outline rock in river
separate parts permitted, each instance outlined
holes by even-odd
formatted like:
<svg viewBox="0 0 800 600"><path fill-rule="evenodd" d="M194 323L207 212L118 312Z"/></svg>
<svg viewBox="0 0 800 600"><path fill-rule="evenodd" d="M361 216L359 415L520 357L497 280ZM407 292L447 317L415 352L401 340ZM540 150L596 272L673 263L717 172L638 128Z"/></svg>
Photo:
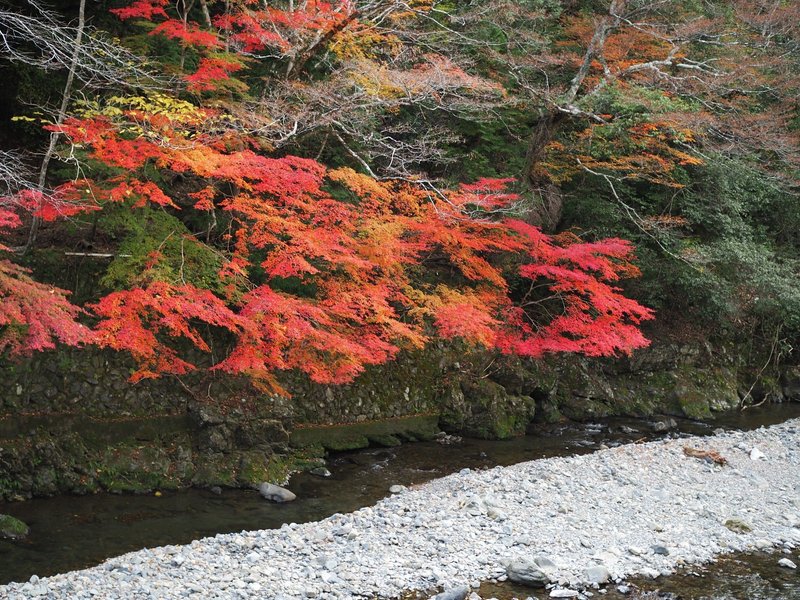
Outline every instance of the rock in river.
<svg viewBox="0 0 800 600"><path fill-rule="evenodd" d="M9 515L0 514L0 538L7 538L14 539L23 538L28 535L29 530L28 526L23 522Z"/></svg>
<svg viewBox="0 0 800 600"><path fill-rule="evenodd" d="M608 582L611 576L609 571L604 565L594 565L586 569L586 578L589 583L602 584Z"/></svg>
<svg viewBox="0 0 800 600"><path fill-rule="evenodd" d="M536 587L543 587L552 581L547 571L551 564L549 560L536 558L532 560L521 558L513 561L507 566L507 573L508 577L511 581L525 585Z"/></svg>
<svg viewBox="0 0 800 600"><path fill-rule="evenodd" d="M652 423L651 426L652 431L659 433L665 432L677 428L677 423L675 419L670 417L666 417Z"/></svg>
<svg viewBox="0 0 800 600"><path fill-rule="evenodd" d="M296 495L289 490L279 486L265 482L260 485L258 489L261 495L266 499L271 501L280 503L292 501L296 499Z"/></svg>
<svg viewBox="0 0 800 600"><path fill-rule="evenodd" d="M468 586L465 585L454 588L446 590L443 592L432 597L431 600L464 600L470 591Z"/></svg>

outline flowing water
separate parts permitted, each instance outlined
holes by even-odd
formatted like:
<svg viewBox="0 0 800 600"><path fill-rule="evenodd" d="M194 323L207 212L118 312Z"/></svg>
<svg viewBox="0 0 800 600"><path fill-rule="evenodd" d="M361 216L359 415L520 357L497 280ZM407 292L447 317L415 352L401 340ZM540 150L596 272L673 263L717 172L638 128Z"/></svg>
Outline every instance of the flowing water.
<svg viewBox="0 0 800 600"><path fill-rule="evenodd" d="M469 467L475 469L506 465L539 458L591 452L599 448L664 436L653 432L650 422L630 419L605 419L586 424L537 426L530 435L508 441L465 440L448 444L434 442L409 444L392 449L371 449L335 455L328 462L331 478L321 478L305 473L294 475L288 487L298 495L296 502L280 505L266 502L253 490L225 490L219 495L206 490L166 492L161 495L125 496L106 494L87 496L66 496L0 505L0 513L8 513L27 522L32 532L25 541L0 540L0 583L27 580L33 573L41 576L93 566L107 558L145 547L182 543L219 533L280 527L283 523L312 521L367 506L386 496L392 484L413 485ZM689 583L734 578L733 571L745 571L740 578L752 594L716 590L710 583L699 583L701 592L685 586L674 598L750 598L767 599L800 598L797 585L784 595L760 595L759 563L754 558L740 557L725 567L725 577L684 575L658 580L662 590L667 582ZM717 428L753 429L800 416L800 404L781 404L762 407L723 416L711 424L683 420L668 435L707 435ZM498 598L527 597L507 588Z"/></svg>

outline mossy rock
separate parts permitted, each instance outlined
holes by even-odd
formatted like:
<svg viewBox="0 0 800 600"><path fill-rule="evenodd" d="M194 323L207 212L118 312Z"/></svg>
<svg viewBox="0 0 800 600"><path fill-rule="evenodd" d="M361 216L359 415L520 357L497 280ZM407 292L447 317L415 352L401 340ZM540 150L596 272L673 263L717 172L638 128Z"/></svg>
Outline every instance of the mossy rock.
<svg viewBox="0 0 800 600"><path fill-rule="evenodd" d="M242 452L238 468L237 479L239 484L245 486L257 485L263 482L271 482L285 478L285 469L279 459L273 460L263 452L259 451L249 451L247 452Z"/></svg>
<svg viewBox="0 0 800 600"><path fill-rule="evenodd" d="M535 414L535 401L529 396L510 395L502 385L487 379L480 379L472 382L462 382L459 389L451 389L449 400L442 415L442 424L445 429L484 439L505 439L524 434Z"/></svg>
<svg viewBox="0 0 800 600"><path fill-rule="evenodd" d="M231 460L229 456L221 453L203 453L198 456L195 463L196 468L191 480L192 484L202 487L220 486L227 487L237 487L237 475L235 466L231 464Z"/></svg>
<svg viewBox="0 0 800 600"><path fill-rule="evenodd" d="M724 522L724 526L731 531L740 534L744 534L752 532L752 528L746 523L738 519L729 519Z"/></svg>
<svg viewBox="0 0 800 600"><path fill-rule="evenodd" d="M94 469L98 481L103 488L115 493L144 493L159 489L176 489L185 485L192 470L191 463L191 453L184 452L180 446L168 447L157 445L146 445L126 442L109 447L99 456Z"/></svg>
<svg viewBox="0 0 800 600"><path fill-rule="evenodd" d="M712 415L707 395L702 393L695 389L682 389L676 390L677 400L684 415L691 419L710 419Z"/></svg>
<svg viewBox="0 0 800 600"><path fill-rule="evenodd" d="M395 447L403 444L400 438L394 435L388 434L382 435L366 435L371 445L375 445L385 447Z"/></svg>
<svg viewBox="0 0 800 600"><path fill-rule="evenodd" d="M11 539L20 539L26 537L29 532L29 528L24 522L9 515L4 514L0 514L0 537Z"/></svg>
<svg viewBox="0 0 800 600"><path fill-rule="evenodd" d="M564 418L559 409L557 403L550 399L544 401L538 402L535 415L535 421L541 423L553 424L562 421Z"/></svg>
<svg viewBox="0 0 800 600"><path fill-rule="evenodd" d="M369 438L365 435L352 434L333 437L323 441L323 445L330 451L345 451L366 448L370 445Z"/></svg>

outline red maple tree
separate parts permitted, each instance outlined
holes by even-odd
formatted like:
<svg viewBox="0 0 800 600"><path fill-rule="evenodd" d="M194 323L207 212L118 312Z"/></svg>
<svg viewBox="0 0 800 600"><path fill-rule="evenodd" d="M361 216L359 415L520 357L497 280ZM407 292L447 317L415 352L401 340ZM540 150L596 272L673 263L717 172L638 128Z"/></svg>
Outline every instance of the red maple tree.
<svg viewBox="0 0 800 600"><path fill-rule="evenodd" d="M111 292L88 307L97 323L90 334L76 320L82 312L56 290L49 291L55 299L43 313L42 290L17 268L0 262L0 288L14 299L0 313L7 346L13 350L49 348L55 339L67 344L87 342L131 353L140 366L133 380L169 373L183 374L198 368L185 349L207 353L211 370L245 374L271 389L277 390L276 371L299 369L319 383L342 383L352 380L368 366L391 360L403 348L420 348L433 336L456 338L508 353L537 357L549 352L580 352L594 357L628 353L647 344L638 327L652 312L626 297L616 285L620 278L637 275L630 244L616 239L588 243L566 236L554 239L527 223L503 217L518 200L508 179L485 179L450 190L431 189L409 178L380 180L347 168L330 169L316 160L289 155L271 156L260 139L220 103L214 108L200 107L175 97L110 99L108 106L52 126L84 163L86 176L54 190L64 211L124 209L171 221L171 231L130 264L126 288ZM182 14L171 18L167 0L139 0L114 12L122 19L141 18L160 22L152 31L198 53L198 69L183 76L193 92L210 92L243 67L248 54L272 48L288 57L287 74L348 27L357 30L359 12L349 3L306 2L296 10L242 8L217 17L214 22L221 32L205 29ZM469 79L466 73L442 56L430 56L420 70L425 77ZM214 257L216 272L196 276L185 257L190 250ZM522 297L508 281L522 278L549 290L545 298ZM223 357L211 352L210 330L223 331L233 341ZM12 212L0 212L0 223L16 224ZM15 196L15 207L24 209L24 192ZM17 325L26 329L27 337L14 337ZM240 52L215 53L224 46Z"/></svg>

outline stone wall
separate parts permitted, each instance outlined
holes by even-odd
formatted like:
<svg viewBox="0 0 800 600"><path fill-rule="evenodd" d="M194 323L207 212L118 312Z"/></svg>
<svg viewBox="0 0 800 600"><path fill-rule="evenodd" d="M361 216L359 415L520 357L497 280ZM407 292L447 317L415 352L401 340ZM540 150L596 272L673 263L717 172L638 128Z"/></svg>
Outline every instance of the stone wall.
<svg viewBox="0 0 800 600"><path fill-rule="evenodd" d="M469 350L457 344L438 344L415 354L404 354L391 364L370 368L349 386L317 386L298 373L285 376L283 385L292 392L292 399L262 394L243 380L229 377L166 378L130 384L127 380L134 366L123 356L104 352L71 350L39 354L24 362L2 364L0 374L5 384L0 393L0 499L17 499L64 492L87 493L102 489L126 493L186 486L246 486L266 480L280 481L289 470L315 464L325 450L342 450L372 444L390 445L406 440L429 439L439 427L454 433L500 439L522 434L533 420L585 419L613 415L648 416L656 413L702 418L736 406L755 375L739 363L737 349L699 347L662 341L628 359L611 361L559 356L535 362ZM787 367L782 373L763 374L756 393L778 399L800 396L800 369Z"/></svg>

